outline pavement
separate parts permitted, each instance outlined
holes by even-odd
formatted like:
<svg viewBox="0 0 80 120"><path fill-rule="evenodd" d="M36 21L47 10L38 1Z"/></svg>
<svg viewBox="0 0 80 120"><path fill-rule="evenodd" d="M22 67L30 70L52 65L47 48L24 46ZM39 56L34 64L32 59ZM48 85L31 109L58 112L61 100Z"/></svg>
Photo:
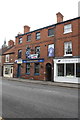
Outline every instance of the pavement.
<svg viewBox="0 0 80 120"><path fill-rule="evenodd" d="M75 88L79 88L80 90L80 84L76 83L70 83L56 82L49 81L39 80L32 80L19 78L6 78L2 77L2 79L7 80L5 79L12 81L24 82L29 83L39 84L46 85L57 86L62 87Z"/></svg>

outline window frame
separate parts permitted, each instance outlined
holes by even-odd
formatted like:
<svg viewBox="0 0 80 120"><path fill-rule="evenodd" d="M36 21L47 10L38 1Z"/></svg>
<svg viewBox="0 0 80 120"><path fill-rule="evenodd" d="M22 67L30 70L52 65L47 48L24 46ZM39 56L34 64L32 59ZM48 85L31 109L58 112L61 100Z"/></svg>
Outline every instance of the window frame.
<svg viewBox="0 0 80 120"><path fill-rule="evenodd" d="M31 34L27 35L27 42L30 42L31 40Z"/></svg>
<svg viewBox="0 0 80 120"><path fill-rule="evenodd" d="M39 75L40 73L40 63L34 63L34 75ZM38 67L35 66L38 64ZM38 68L38 72L36 72L37 70Z"/></svg>
<svg viewBox="0 0 80 120"><path fill-rule="evenodd" d="M35 49L35 54L38 54L38 58L40 58L40 53L40 46L36 46ZM38 48L39 48L39 49L36 49ZM37 50L39 50L38 52Z"/></svg>
<svg viewBox="0 0 80 120"><path fill-rule="evenodd" d="M9 62L9 59L10 55L8 54L6 55L5 56L5 62Z"/></svg>
<svg viewBox="0 0 80 120"><path fill-rule="evenodd" d="M48 38L49 37L55 36L54 35L54 28L52 28L48 29ZM50 31L51 30L53 30L53 34L50 34L49 30Z"/></svg>
<svg viewBox="0 0 80 120"><path fill-rule="evenodd" d="M64 42L64 56L72 56L72 51L73 53L72 46L72 41L68 41L70 42ZM69 53L69 48L68 50L69 46L70 44L71 53L67 54L68 51Z"/></svg>
<svg viewBox="0 0 80 120"><path fill-rule="evenodd" d="M22 44L22 37L19 37L19 42L17 43Z"/></svg>
<svg viewBox="0 0 80 120"><path fill-rule="evenodd" d="M36 32L36 40L40 40L41 36L41 33L40 32Z"/></svg>
<svg viewBox="0 0 80 120"><path fill-rule="evenodd" d="M66 34L72 32L72 24L71 23L69 24L64 25L64 34ZM67 27L67 28L66 29L66 27Z"/></svg>
<svg viewBox="0 0 80 120"><path fill-rule="evenodd" d="M26 63L26 74L28 74L29 76L30 72L30 63ZM29 66L28 67L28 65L29 65Z"/></svg>
<svg viewBox="0 0 80 120"><path fill-rule="evenodd" d="M22 49L18 50L18 59L21 59L22 55L22 50L20 50ZM20 51L21 51L21 52L20 53Z"/></svg>

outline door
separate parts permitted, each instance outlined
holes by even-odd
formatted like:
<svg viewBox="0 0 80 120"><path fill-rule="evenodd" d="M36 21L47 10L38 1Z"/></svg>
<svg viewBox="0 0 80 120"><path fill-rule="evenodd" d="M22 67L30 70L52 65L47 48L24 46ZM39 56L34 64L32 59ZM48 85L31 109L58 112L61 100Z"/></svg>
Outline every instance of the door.
<svg viewBox="0 0 80 120"><path fill-rule="evenodd" d="M21 64L18 64L17 75L17 77L20 77L21 73Z"/></svg>
<svg viewBox="0 0 80 120"><path fill-rule="evenodd" d="M47 81L51 81L52 79L52 65L49 63L47 63L46 66L46 79Z"/></svg>
<svg viewBox="0 0 80 120"><path fill-rule="evenodd" d="M13 67L11 65L10 73L10 77L13 77Z"/></svg>

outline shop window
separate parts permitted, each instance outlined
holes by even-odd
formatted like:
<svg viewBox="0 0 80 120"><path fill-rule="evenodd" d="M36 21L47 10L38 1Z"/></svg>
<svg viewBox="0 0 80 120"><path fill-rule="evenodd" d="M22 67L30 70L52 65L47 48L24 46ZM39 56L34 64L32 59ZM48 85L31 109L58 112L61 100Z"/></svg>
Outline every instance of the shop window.
<svg viewBox="0 0 80 120"><path fill-rule="evenodd" d="M66 76L74 76L74 64L72 63L70 64L66 64Z"/></svg>
<svg viewBox="0 0 80 120"><path fill-rule="evenodd" d="M40 32L37 32L36 35L36 39L39 40L40 38Z"/></svg>
<svg viewBox="0 0 80 120"><path fill-rule="evenodd" d="M29 35L28 34L27 39L28 42L31 41L31 35Z"/></svg>
<svg viewBox="0 0 80 120"><path fill-rule="evenodd" d="M52 28L53 29L49 29L48 32L48 36L54 36L54 29Z"/></svg>
<svg viewBox="0 0 80 120"><path fill-rule="evenodd" d="M72 54L72 42L65 42L64 45L64 55L67 56L71 56Z"/></svg>
<svg viewBox="0 0 80 120"><path fill-rule="evenodd" d="M70 24L68 24L64 26L64 34L72 32L72 25Z"/></svg>
<svg viewBox="0 0 80 120"><path fill-rule="evenodd" d="M9 54L5 56L5 62L9 62Z"/></svg>
<svg viewBox="0 0 80 120"><path fill-rule="evenodd" d="M80 63L77 63L76 66L76 77L80 77Z"/></svg>
<svg viewBox="0 0 80 120"><path fill-rule="evenodd" d="M35 66L34 71L35 75L38 75L39 74L40 64L39 63L35 63Z"/></svg>
<svg viewBox="0 0 80 120"><path fill-rule="evenodd" d="M30 63L27 63L26 66L26 74L30 74Z"/></svg>
<svg viewBox="0 0 80 120"><path fill-rule="evenodd" d="M35 47L35 54L38 54L38 59L40 56L40 46L36 46L38 47Z"/></svg>
<svg viewBox="0 0 80 120"><path fill-rule="evenodd" d="M22 57L22 50L18 50L18 59Z"/></svg>
<svg viewBox="0 0 80 120"><path fill-rule="evenodd" d="M64 64L57 64L58 72L58 76L64 76Z"/></svg>
<svg viewBox="0 0 80 120"><path fill-rule="evenodd" d="M22 37L20 37L19 40L19 44L23 43L22 42Z"/></svg>

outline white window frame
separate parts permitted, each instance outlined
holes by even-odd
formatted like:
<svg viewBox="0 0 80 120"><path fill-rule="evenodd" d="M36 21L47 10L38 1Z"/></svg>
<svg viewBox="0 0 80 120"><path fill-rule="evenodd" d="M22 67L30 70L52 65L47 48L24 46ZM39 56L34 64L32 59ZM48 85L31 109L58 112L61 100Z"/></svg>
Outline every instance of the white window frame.
<svg viewBox="0 0 80 120"><path fill-rule="evenodd" d="M9 55L8 53L5 57L5 62L9 62Z"/></svg>
<svg viewBox="0 0 80 120"><path fill-rule="evenodd" d="M72 32L72 24L66 24L68 25L64 25L64 34Z"/></svg>
<svg viewBox="0 0 80 120"><path fill-rule="evenodd" d="M68 45L70 45L71 51L72 52L72 42L71 41L69 42L64 42L64 56L72 56L72 54L73 53L69 54L66 53L68 49Z"/></svg>

